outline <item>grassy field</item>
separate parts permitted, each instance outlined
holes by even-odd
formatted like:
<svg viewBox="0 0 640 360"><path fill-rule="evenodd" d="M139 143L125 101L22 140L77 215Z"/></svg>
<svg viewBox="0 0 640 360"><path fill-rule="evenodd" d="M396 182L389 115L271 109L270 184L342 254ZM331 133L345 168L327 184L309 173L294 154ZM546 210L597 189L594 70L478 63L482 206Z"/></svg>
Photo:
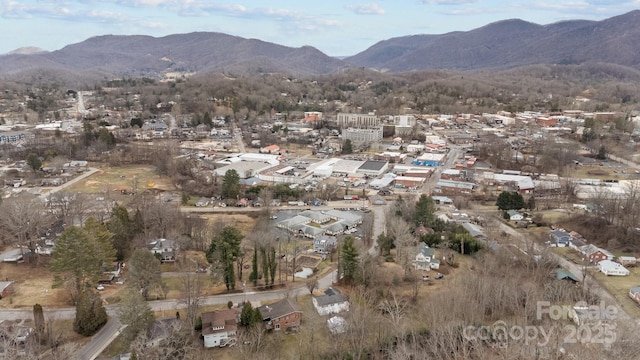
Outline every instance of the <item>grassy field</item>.
<svg viewBox="0 0 640 360"><path fill-rule="evenodd" d="M0 263L0 279L7 279L15 282L15 292L9 297L0 300L0 307L5 308L9 308L32 307L37 301L44 307L54 307L69 306L69 297L66 290L63 288L52 289L53 275L47 268L43 266L33 267L26 264Z"/></svg>
<svg viewBox="0 0 640 360"><path fill-rule="evenodd" d="M592 273L593 277L599 284L610 292L616 299L619 305L631 316L635 318L640 317L640 306L633 301L628 295L629 289L635 287L640 286L640 268L630 267L630 276L607 276L594 270Z"/></svg>
<svg viewBox="0 0 640 360"><path fill-rule="evenodd" d="M127 196L121 194L121 190L131 191L136 189L137 193L150 188L170 191L175 189L168 178L157 175L152 166L133 166L111 167L101 167L98 172L84 180L70 186L67 190L70 192L74 192L94 194L104 194L108 192L109 196L114 198Z"/></svg>

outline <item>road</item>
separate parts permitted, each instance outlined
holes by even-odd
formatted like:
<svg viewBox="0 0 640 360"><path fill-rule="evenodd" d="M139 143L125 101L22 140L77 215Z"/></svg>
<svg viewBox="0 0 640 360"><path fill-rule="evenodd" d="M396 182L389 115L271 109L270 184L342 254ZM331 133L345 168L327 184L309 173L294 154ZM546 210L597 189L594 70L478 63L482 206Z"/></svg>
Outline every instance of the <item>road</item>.
<svg viewBox="0 0 640 360"><path fill-rule="evenodd" d="M560 266L574 274L580 279L584 279L583 272L583 266L579 264L574 263L536 243L515 229L509 226L502 221L496 218L496 221L499 225L501 230L508 234L514 239L521 243L520 245L512 244L520 251L531 256L546 253L559 263ZM623 305L618 302L609 292L598 283L588 276L586 277L586 286L593 292L598 295L601 300L608 304L616 304L619 311L617 315L617 320L622 321L634 327L640 324L640 319L635 319L627 313ZM530 254L533 249L534 254ZM484 217L488 214L483 213ZM496 216L494 214L490 216Z"/></svg>
<svg viewBox="0 0 640 360"><path fill-rule="evenodd" d="M326 204L328 205L318 206L293 206L285 205L271 208L272 211L291 210L304 210L309 208L311 209L320 211L347 208L352 208L352 209L365 207L369 207L369 202L360 200L351 200L349 201L331 201ZM212 207L182 207L179 209L183 212L198 213L235 213L256 212L264 210L260 207L239 207L229 206L223 207L216 206Z"/></svg>
<svg viewBox="0 0 640 360"><path fill-rule="evenodd" d="M88 171L73 179L59 186L51 188L48 192L42 193L39 197L44 200L51 195L56 193L92 175L100 170L96 168L89 168Z"/></svg>
<svg viewBox="0 0 640 360"><path fill-rule="evenodd" d="M83 360L93 360L97 358L121 332L125 328L116 316L111 316L106 325L96 334L92 337L91 341L84 346L78 353L74 354L72 359Z"/></svg>

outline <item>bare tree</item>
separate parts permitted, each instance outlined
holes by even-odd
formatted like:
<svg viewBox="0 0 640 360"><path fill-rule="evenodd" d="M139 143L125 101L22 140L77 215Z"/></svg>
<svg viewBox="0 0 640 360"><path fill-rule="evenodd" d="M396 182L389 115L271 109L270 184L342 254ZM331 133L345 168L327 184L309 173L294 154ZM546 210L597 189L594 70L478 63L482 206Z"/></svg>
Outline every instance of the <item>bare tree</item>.
<svg viewBox="0 0 640 360"><path fill-rule="evenodd" d="M0 233L5 243L15 242L15 245L19 246L23 255L25 251L25 248L34 253L41 234L47 227L51 225L49 214L44 211L43 202L38 199L30 199L23 197L13 197L3 201L0 205Z"/></svg>
<svg viewBox="0 0 640 360"><path fill-rule="evenodd" d="M180 274L180 280L183 292L183 302L186 304L187 312L185 320L188 325L193 329L202 293L203 279L199 274L195 272L197 265L188 263L186 257L183 255L178 263Z"/></svg>

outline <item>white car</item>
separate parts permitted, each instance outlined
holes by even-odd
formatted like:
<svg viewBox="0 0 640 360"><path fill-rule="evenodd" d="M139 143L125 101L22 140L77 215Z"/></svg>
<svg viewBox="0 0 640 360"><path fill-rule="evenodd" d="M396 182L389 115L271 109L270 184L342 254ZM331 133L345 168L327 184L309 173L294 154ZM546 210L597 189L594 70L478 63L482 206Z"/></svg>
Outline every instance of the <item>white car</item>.
<svg viewBox="0 0 640 360"><path fill-rule="evenodd" d="M96 289L99 291L103 291L105 289L103 285L98 285Z"/></svg>

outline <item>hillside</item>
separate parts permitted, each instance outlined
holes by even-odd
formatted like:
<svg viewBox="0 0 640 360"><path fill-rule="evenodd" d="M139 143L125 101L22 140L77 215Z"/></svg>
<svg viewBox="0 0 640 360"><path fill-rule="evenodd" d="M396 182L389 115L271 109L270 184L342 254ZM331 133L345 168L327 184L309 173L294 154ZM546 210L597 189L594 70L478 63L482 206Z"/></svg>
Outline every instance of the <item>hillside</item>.
<svg viewBox="0 0 640 360"><path fill-rule="evenodd" d="M494 23L466 32L453 32L440 35L418 35L395 38L379 42L366 50L344 60L355 65L393 72L434 69L474 70L485 69L503 69L532 64L562 64L611 63L640 69L640 11L636 10L626 14L599 21L588 21L582 20L566 21L543 26L519 20L507 20Z"/></svg>
<svg viewBox="0 0 640 360"><path fill-rule="evenodd" d="M83 72L87 74L110 74L114 76L147 77L157 77L166 72L191 72L232 71L241 74L253 75L257 73L280 72L295 75L320 75L335 72L344 67L346 63L326 55L312 47L293 48L253 39L247 39L218 33L199 32L195 33L171 35L158 38L147 36L118 36L110 35L94 37L49 53L28 54L16 53L0 56L0 73L11 78L18 78L27 71L31 72L44 69L50 70Z"/></svg>
<svg viewBox="0 0 640 360"><path fill-rule="evenodd" d="M268 73L280 73L304 77L338 73L347 68L362 67L397 73L402 72L437 69L463 71L490 70L503 70L532 65L560 65L607 64L625 67L631 71L640 70L640 9L601 21L574 20L545 25L540 25L515 19L500 21L466 32L459 31L438 35L414 35L385 40L356 55L341 60L327 55L310 46L294 48L267 42L218 33L202 32L155 37L138 35L124 36L107 35L94 37L52 52L40 52L36 49L22 49L0 56L0 77L12 80L25 81L29 79L82 82L115 77L147 77L158 78L167 73L226 73L236 75L258 75Z"/></svg>

